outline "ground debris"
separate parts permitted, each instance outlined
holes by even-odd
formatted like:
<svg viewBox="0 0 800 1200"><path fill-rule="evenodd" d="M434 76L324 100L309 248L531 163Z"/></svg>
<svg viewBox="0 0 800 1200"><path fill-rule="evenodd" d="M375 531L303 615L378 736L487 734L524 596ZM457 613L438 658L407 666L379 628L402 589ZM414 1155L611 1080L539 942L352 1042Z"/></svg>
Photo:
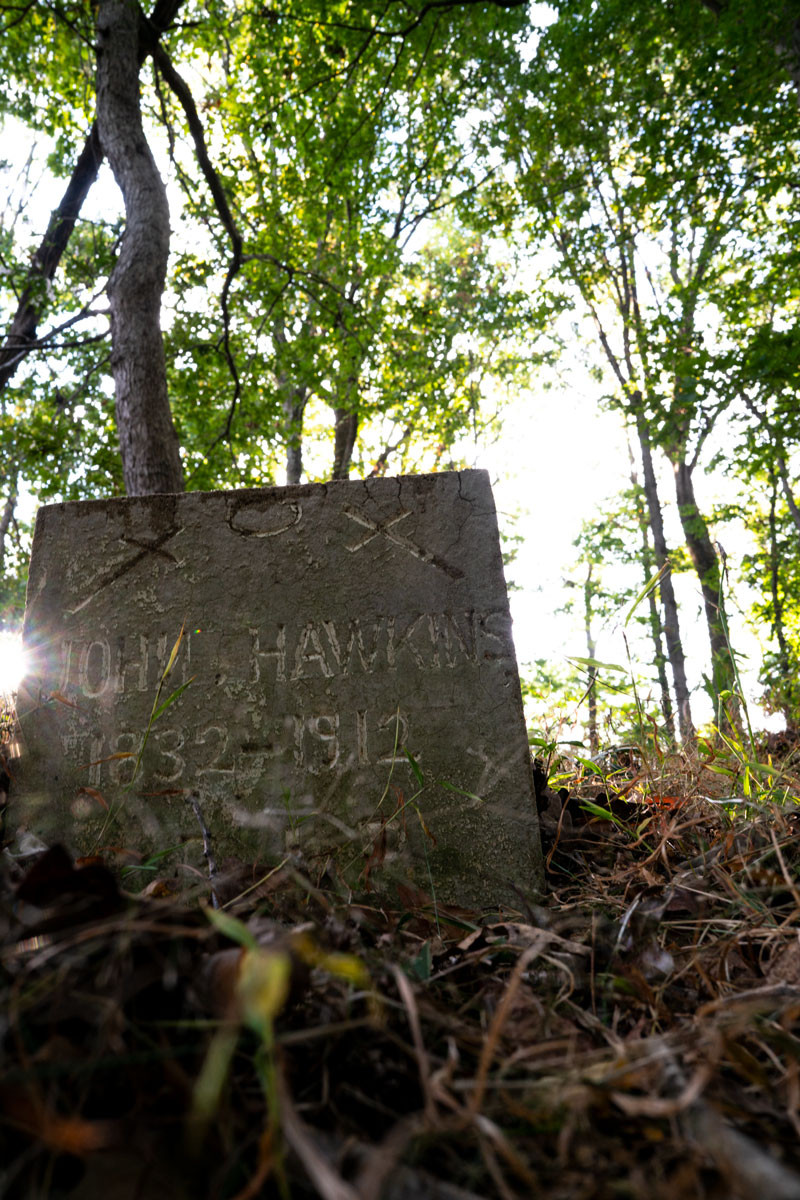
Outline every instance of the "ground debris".
<svg viewBox="0 0 800 1200"><path fill-rule="evenodd" d="M328 1200L472 1200L482 1197L612 1198L800 1198L800 858L795 814L784 806L737 813L694 796L682 804L607 808L594 792L587 808L573 797L568 825L553 808L567 799L553 792L544 826L550 890L543 905L487 914L445 908L410 888L391 904L340 892L328 878L311 880L294 864L277 871L223 864L217 909L210 895L187 901L152 880L145 896L127 893L107 860L73 863L59 846L4 862L0 874L0 1193L9 1200L126 1200L144 1196L230 1200L287 1195Z"/></svg>

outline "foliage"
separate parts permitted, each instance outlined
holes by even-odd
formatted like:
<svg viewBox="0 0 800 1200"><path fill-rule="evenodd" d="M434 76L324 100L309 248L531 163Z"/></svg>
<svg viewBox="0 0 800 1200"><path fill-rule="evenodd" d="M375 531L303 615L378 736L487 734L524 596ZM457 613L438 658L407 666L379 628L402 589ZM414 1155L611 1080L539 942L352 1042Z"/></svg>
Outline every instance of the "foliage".
<svg viewBox="0 0 800 1200"><path fill-rule="evenodd" d="M306 1L293 7L256 14L245 4L190 5L166 40L151 83L143 75L143 104L156 140L166 138L172 174L183 195L173 217L178 223L165 313L172 401L191 487L260 483L275 476L281 448L300 449L304 408L316 398L333 408L336 422L400 429L406 462L414 461L410 446L449 447L463 428L476 421L480 384L497 353L519 297L502 285L503 270L455 215L442 224L441 213L475 191L488 169L468 133L469 112L499 94L523 14L487 3L464 13L458 5L415 15L389 8L379 19L371 4ZM89 337L71 336L53 368L54 343L14 390L15 452L30 486L41 494L88 495L120 490L106 383L108 362L103 320L91 320ZM25 126L48 136L50 170L64 177L93 109L92 29L82 5L47 14L47 57L34 77L18 48L45 33L35 12L6 18L9 54L4 63ZM98 220L75 231L58 285L48 297L49 308L77 324L110 269L119 228L114 221ZM22 279L28 242L6 231ZM365 453L390 455L390 440L358 455L363 470ZM432 220L440 220L439 240L425 244ZM336 467L346 473L352 449Z"/></svg>
<svg viewBox="0 0 800 1200"><path fill-rule="evenodd" d="M567 0L530 55L495 138L509 163L510 175L496 186L496 204L509 225L536 250L546 240L554 252L546 267L551 282L579 303L593 324L606 367L606 398L636 431L662 450L674 470L677 504L687 545L703 593L712 661L708 684L715 705L734 685L718 554L693 483L712 434L728 411L742 412L756 359L762 362L762 386L777 387L756 347L784 345L771 361L784 370L796 281L793 240L797 217L797 107L786 103L788 83L779 58L772 52L767 70L763 44L756 63L721 36L712 14L692 5L593 3ZM744 59L749 60L745 88L741 80Z"/></svg>

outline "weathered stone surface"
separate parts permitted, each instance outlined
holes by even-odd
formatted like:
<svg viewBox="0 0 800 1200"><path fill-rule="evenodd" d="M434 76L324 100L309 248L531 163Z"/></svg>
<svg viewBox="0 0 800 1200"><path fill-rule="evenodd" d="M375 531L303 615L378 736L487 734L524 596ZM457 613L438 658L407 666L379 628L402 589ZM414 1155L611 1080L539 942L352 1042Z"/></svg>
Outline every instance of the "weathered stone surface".
<svg viewBox="0 0 800 1200"><path fill-rule="evenodd" d="M541 887L541 851L494 506L486 472L466 471L430 476L51 505L38 511L23 637L36 662L18 697L24 750L13 795L12 822L84 851L112 843L148 851L178 845L174 856L202 868L202 836L190 797L200 805L216 858L282 856L299 844L311 868L325 864L331 852L343 877L388 887L400 878L446 901L493 904ZM158 702L187 685L153 723L135 779L134 768L167 662L183 627L184 634Z"/></svg>

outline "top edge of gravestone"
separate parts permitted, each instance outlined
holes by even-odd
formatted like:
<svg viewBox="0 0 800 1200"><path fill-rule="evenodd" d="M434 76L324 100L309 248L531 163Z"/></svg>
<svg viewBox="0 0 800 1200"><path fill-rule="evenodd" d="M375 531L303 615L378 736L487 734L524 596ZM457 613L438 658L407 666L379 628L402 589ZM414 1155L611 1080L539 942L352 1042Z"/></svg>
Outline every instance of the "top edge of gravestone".
<svg viewBox="0 0 800 1200"><path fill-rule="evenodd" d="M254 486L243 488L227 488L104 498L89 500L58 501L40 506L36 515L52 514L78 508L83 512L106 511L113 507L123 508L135 504L156 504L167 499L183 502L214 501L227 497L260 496L268 497L273 495L288 499L306 497L315 494L333 494L347 490L365 489L367 494L397 486L407 486L420 490L433 486L438 482L458 478L486 487L491 496L491 483L488 470L481 468L465 468L460 470L387 476L371 476L360 479L323 481L299 484Z"/></svg>

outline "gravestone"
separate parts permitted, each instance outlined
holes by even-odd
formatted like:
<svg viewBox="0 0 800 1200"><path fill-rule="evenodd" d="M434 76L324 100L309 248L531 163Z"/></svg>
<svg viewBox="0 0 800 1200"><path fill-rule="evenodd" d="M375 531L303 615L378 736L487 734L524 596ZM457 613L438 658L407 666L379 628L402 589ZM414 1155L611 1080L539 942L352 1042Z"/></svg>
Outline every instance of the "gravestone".
<svg viewBox="0 0 800 1200"><path fill-rule="evenodd" d="M173 857L204 871L202 827L206 826L215 858L278 859L300 848L310 870L329 864L353 885L387 887L401 880L449 902L490 905L539 892L543 881L538 826L493 498L485 471L48 505L37 513L23 638L33 664L17 698L24 747L12 796L12 823L86 853L120 845L146 853L173 847Z"/></svg>

